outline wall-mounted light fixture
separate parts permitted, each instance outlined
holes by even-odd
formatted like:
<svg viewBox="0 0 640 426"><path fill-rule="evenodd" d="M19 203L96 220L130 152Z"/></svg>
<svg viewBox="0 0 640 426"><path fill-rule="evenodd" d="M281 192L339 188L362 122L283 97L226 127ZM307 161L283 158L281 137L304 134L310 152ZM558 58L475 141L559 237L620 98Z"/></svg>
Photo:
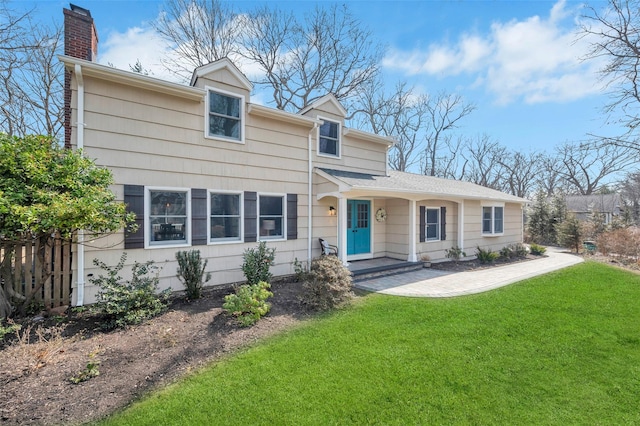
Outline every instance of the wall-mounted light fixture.
<svg viewBox="0 0 640 426"><path fill-rule="evenodd" d="M336 209L332 206L330 206L329 209L329 216L335 216L336 214Z"/></svg>

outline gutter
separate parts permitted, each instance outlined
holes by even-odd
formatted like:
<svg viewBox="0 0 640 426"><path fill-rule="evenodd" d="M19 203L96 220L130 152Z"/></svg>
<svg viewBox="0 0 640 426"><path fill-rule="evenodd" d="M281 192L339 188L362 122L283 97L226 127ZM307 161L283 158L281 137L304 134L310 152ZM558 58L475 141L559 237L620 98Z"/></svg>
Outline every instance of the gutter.
<svg viewBox="0 0 640 426"><path fill-rule="evenodd" d="M84 119L84 106L85 96L82 69L80 64L75 64L74 70L77 82L77 150L82 150L84 146L84 130L85 126ZM76 306L83 306L84 302L85 251L84 242L84 230L78 230L77 255L77 295ZM80 151L82 156L82 151Z"/></svg>

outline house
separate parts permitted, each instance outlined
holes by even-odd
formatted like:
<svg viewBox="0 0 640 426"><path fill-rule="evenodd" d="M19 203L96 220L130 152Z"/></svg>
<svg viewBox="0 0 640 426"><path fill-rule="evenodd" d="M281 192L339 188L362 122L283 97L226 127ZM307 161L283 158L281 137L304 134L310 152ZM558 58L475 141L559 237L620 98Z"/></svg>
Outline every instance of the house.
<svg viewBox="0 0 640 426"><path fill-rule="evenodd" d="M612 222L613 218L619 216L623 210L623 203L619 194L594 194L590 195L573 195L565 197L568 212L574 213L578 219L584 221L589 220L590 215L597 213L601 214L604 220L604 224L608 224Z"/></svg>
<svg viewBox="0 0 640 426"><path fill-rule="evenodd" d="M188 86L93 63L97 47L97 34L89 11L73 6L65 11L65 55L60 58L67 70L67 146L83 149L84 154L112 171L115 181L113 192L137 214L138 231L131 235L118 234L79 246L75 267L77 280L74 304L91 303L97 290L86 279L98 273L90 260L96 258L111 266L117 263L123 251L127 251L129 263L153 260L161 267L161 286L177 289L175 253L180 250L197 249L208 259L213 285L242 281L242 253L263 240L276 249L274 275L292 274L294 260L307 261L320 254L319 237L338 247L338 256L345 264L361 259L387 257L416 263L424 253L436 260L445 258L445 250L457 245L471 253L477 245L495 250L522 241L524 199L469 183L388 170L388 153L395 140L345 126L346 110L330 93L296 114L251 103L252 84L228 58L197 68Z"/></svg>

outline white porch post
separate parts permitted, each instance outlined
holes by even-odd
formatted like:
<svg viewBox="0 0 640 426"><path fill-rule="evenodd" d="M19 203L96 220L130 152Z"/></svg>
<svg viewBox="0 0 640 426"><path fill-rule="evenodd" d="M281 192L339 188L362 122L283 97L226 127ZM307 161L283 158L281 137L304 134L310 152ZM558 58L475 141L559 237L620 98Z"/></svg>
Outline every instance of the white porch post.
<svg viewBox="0 0 640 426"><path fill-rule="evenodd" d="M464 251L464 216L465 218L464 211L464 200L461 200L458 204L458 233L457 244L460 249Z"/></svg>
<svg viewBox="0 0 640 426"><path fill-rule="evenodd" d="M407 260L410 262L417 262L416 247L416 210L416 200L410 200L409 203L409 242L408 240L409 247L409 251Z"/></svg>
<svg viewBox="0 0 640 426"><path fill-rule="evenodd" d="M347 266L347 203L347 199L341 196L338 200L338 236L337 240L338 242L338 246L339 258L343 264L343 265Z"/></svg>

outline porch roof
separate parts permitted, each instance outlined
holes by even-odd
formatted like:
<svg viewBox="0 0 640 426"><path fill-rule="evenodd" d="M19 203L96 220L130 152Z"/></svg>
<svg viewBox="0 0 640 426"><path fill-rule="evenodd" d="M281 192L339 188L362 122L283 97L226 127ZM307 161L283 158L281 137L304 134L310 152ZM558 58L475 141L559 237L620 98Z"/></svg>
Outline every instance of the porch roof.
<svg viewBox="0 0 640 426"><path fill-rule="evenodd" d="M374 195L379 194L384 196L395 195L400 198L423 199L427 198L450 199L469 199L506 202L525 204L528 200L469 182L460 181L397 171L390 171L388 176L322 168L317 168L316 172L330 181L338 185L340 193L352 192Z"/></svg>

